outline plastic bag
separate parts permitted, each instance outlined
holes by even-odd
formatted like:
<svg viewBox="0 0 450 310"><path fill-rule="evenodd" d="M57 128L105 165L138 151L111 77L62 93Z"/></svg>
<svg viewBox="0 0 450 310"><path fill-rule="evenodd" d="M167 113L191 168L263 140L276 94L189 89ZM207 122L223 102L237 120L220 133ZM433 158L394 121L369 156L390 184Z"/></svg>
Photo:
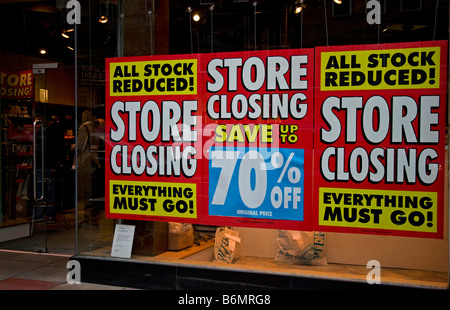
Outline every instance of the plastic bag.
<svg viewBox="0 0 450 310"><path fill-rule="evenodd" d="M276 239L279 247L275 257L275 261L301 265L327 265L327 261L325 256L323 256L323 252L325 244L325 233L316 231L300 231L278 230Z"/></svg>
<svg viewBox="0 0 450 310"><path fill-rule="evenodd" d="M215 235L214 254L215 261L224 262L230 264L233 260L238 250L238 244L240 241L239 232L230 229L226 227L218 227Z"/></svg>

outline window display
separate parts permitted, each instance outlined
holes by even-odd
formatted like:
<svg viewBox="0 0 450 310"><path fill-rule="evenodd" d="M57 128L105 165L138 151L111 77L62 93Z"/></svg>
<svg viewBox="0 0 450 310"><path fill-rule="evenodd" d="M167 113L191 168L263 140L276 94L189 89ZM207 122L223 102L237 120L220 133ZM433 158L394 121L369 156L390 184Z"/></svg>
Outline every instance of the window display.
<svg viewBox="0 0 450 310"><path fill-rule="evenodd" d="M2 70L2 113L26 118L40 111L51 114L54 103L67 105L75 110L71 117L69 169L63 174L74 175L75 183L68 186L76 204L72 215L75 225L66 225L77 241L73 260L81 261L82 281L132 281L137 288L210 288L212 282L222 287L295 289L309 287L377 284L426 288L449 288L448 138L447 127L449 4L444 1L397 1L230 0L212 1L182 0L59 1L46 7L56 21L46 39L54 45L43 55L48 63L58 62L56 73L68 69L71 81L63 86L66 74L59 73L46 85L33 85L33 72L22 68ZM20 215L20 205L4 208L12 192L32 208L36 201L24 199L27 169L33 137L15 143L17 164L2 165L2 187L5 183L5 170L13 168L23 181L1 198L0 226L14 214ZM29 124L9 124L6 141L23 138L29 131ZM33 98L11 102L5 95L31 92ZM26 46L18 42L13 58L23 52ZM63 41L65 53L55 52Z"/></svg>
<svg viewBox="0 0 450 310"><path fill-rule="evenodd" d="M255 228L267 228L277 231L271 236L279 247L271 247L272 271L278 270L278 264L328 266L326 253L335 246L324 238L328 232L379 235L379 240L395 236L443 239L445 191L445 153L445 100L447 85L447 41L379 45L318 47L313 50L278 50L188 55L112 58L106 59L106 154L105 215L112 218L157 221L177 221L203 225L219 226L215 232L213 262L244 263L249 257L238 255L241 242L247 238L239 235L239 227L248 227L247 235ZM192 87L181 92L163 91L141 85L169 84L175 58L180 65L189 63L186 78L181 73L172 79L191 80ZM256 247L264 248L268 245L258 239ZM153 73L155 82L148 82Z"/></svg>

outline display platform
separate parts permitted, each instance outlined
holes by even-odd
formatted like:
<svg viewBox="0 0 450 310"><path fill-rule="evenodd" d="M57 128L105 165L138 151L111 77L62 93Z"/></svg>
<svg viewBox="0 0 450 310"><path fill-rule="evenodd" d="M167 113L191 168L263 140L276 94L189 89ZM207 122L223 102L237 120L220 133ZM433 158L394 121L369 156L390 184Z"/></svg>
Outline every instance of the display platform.
<svg viewBox="0 0 450 310"><path fill-rule="evenodd" d="M381 268L381 284L368 284L366 279L369 269L363 266L340 264L329 264L325 266L315 266L293 265L277 262L269 258L239 256L230 264L214 261L213 250L213 241L209 240L180 251L169 251L153 257L132 255L130 259L111 257L111 247L106 247L71 257L80 262L82 272L80 281L85 282L133 287L144 289L279 289L287 290L294 289L394 289L403 288L448 289L448 284L447 274L443 272L425 271L393 268Z"/></svg>

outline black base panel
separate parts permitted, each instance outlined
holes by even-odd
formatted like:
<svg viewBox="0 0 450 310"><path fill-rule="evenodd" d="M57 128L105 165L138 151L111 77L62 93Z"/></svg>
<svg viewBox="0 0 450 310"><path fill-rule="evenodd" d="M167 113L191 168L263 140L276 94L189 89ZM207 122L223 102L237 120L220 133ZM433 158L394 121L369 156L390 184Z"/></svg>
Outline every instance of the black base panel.
<svg viewBox="0 0 450 310"><path fill-rule="evenodd" d="M370 284L362 282L315 278L264 273L246 272L241 270L204 268L123 260L102 259L75 255L71 259L79 261L81 268L81 282L118 286L140 289L165 290L350 290L404 289L406 287L380 284Z"/></svg>

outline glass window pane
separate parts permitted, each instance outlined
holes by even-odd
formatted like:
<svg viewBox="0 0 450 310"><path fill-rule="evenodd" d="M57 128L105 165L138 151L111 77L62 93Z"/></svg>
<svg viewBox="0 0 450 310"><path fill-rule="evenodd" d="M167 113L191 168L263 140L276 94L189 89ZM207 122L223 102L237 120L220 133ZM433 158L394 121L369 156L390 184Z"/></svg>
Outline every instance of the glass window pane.
<svg viewBox="0 0 450 310"><path fill-rule="evenodd" d="M135 228L131 256L132 261L225 270L232 272L239 270L302 277L338 278L359 283L377 283L378 267L383 269L381 282L399 285L448 287L448 223L446 143L445 138L446 122L448 3L421 1L405 6L405 1L357 1L220 1L120 1L81 2L81 24L77 25L77 59L78 247L80 256L114 258L113 239L122 236L129 224Z"/></svg>

